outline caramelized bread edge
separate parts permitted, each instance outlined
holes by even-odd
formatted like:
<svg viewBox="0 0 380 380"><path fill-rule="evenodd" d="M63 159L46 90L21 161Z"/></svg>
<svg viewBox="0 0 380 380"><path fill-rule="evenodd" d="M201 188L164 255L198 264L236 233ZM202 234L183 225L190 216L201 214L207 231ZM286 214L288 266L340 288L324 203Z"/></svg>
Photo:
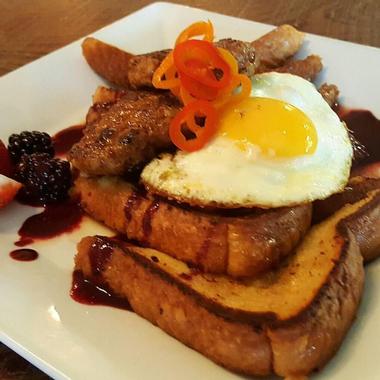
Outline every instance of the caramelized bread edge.
<svg viewBox="0 0 380 380"><path fill-rule="evenodd" d="M341 254L327 280L309 306L295 317L285 321L277 321L275 315L268 313L260 315L248 315L227 310L198 294L163 270L154 265L156 260L140 255L134 246L111 239L100 237L88 237L79 242L76 269L82 271L86 277L94 277L89 261L88 250L94 239L111 243L116 254L112 256L112 265L105 267L100 277L112 290L128 299L134 311L190 347L195 349L216 362L232 370L251 375L266 375L272 373L282 376L302 376L322 367L337 351L354 319L359 305L363 289L364 279L363 261L358 244L350 226L356 220L380 205L380 191L370 193L370 200L352 214L338 222L336 229L340 236L344 238Z"/></svg>
<svg viewBox="0 0 380 380"><path fill-rule="evenodd" d="M259 312L250 312L225 306L218 301L205 296L192 288L190 284L181 281L175 276L156 265L155 262L140 254L131 246L127 246L122 243L115 243L126 255L130 255L137 262L146 269L159 276L169 283L176 286L183 292L194 298L201 306L206 308L211 312L217 314L225 319L249 323L253 325L259 326L263 323L269 323L275 325L281 325L294 322L308 316L314 305L317 305L325 290L329 285L339 267L345 260L349 244L351 233L348 224L353 225L360 216L366 216L373 208L380 209L380 191L375 194L370 201L363 206L352 215L338 222L337 227L337 231L344 241L338 260L332 269L327 275L325 280L314 297L300 309L298 313L292 317L285 320L279 319L275 313L271 312L257 313Z"/></svg>
<svg viewBox="0 0 380 380"><path fill-rule="evenodd" d="M273 268L284 258L290 254L308 230L311 222L311 204L306 204L288 208L276 209L251 213L244 216L226 216L222 213L212 213L181 207L161 199L152 199L144 194L139 194L133 186L127 182L114 177L108 177L103 179L79 177L75 183L75 191L81 198L83 207L90 216L134 240L201 268L206 272L224 274L237 278L256 276Z"/></svg>
<svg viewBox="0 0 380 380"><path fill-rule="evenodd" d="M355 315L362 291L364 276L361 257L355 240L348 238L346 247L349 252L339 264L339 269L330 280L330 286L325 287L318 298L303 316L281 325L273 323L273 316L261 316L261 323L257 320L253 323L222 313L208 304L204 304L201 297L197 297L190 291L151 265L149 260L133 251L133 247L115 245L112 267L117 267L120 275L119 279L113 274L105 272L102 277L111 289L128 299L134 311L190 347L195 349L211 359L229 369L251 375L266 375L273 373L284 376L295 375L304 375L324 365L338 348ZM80 243L79 253L76 259L76 269L84 272L85 276L91 277L86 249L94 238L86 238ZM345 286L340 285L344 279L350 282ZM340 301L334 302L335 297Z"/></svg>

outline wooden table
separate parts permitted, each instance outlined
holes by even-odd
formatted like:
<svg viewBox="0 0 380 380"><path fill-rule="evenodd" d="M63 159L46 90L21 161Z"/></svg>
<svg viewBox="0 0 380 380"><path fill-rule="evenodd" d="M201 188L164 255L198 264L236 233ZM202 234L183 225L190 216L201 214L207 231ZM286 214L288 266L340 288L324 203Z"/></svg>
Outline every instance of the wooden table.
<svg viewBox="0 0 380 380"><path fill-rule="evenodd" d="M102 27L152 2L151 0L45 0L14 0L10 1L0 0L0 76L15 69ZM379 0L227 0L184 0L175 2L234 16L277 25L287 23L294 25L304 31L369 45L380 47L380 11ZM48 377L0 343L0 380L21 379L35 380L47 379Z"/></svg>

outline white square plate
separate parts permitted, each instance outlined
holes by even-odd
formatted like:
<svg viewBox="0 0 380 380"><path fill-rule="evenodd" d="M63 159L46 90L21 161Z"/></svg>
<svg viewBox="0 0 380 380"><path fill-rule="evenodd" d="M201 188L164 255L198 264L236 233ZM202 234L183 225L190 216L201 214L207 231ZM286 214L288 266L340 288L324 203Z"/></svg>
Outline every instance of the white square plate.
<svg viewBox="0 0 380 380"><path fill-rule="evenodd" d="M18 262L9 258L8 253L14 248L13 242L17 240L17 231L22 221L36 209L13 204L0 212L0 236L1 242L0 269L0 339L6 344L54 378L61 379L178 379L236 379L240 377L225 370L175 340L133 313L107 307L87 306L74 302L69 295L76 243L86 234L107 233L105 228L89 220L84 221L80 230L34 245L40 253L39 259L32 262ZM81 54L80 40L5 76L0 79L0 108L1 122L0 137L4 142L11 133L24 130L44 130L51 133L82 121L91 101L91 95L102 80L88 67ZM142 53L172 46L174 39L183 27L197 20L210 19L214 23L218 38L229 37L245 40L253 40L272 28L271 26L225 16L196 9L165 3L155 3L95 33L97 38L135 53ZM311 53L320 54L326 67L320 80L338 84L346 106L371 109L379 118L380 108L378 90L380 86L380 49L368 47L308 34L301 56ZM326 368L314 378L355 379L380 379L378 354L380 350L380 302L376 295L380 293L380 260L368 266L365 294L358 318L339 352Z"/></svg>

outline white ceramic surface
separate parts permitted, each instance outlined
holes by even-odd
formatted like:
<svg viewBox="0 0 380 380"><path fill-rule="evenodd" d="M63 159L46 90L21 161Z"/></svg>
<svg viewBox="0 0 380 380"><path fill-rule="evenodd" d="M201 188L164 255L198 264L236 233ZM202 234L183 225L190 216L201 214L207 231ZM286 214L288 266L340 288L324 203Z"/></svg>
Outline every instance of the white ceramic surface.
<svg viewBox="0 0 380 380"><path fill-rule="evenodd" d="M0 212L0 239L1 243L0 266L0 340L56 379L176 379L236 379L240 377L225 370L175 340L133 313L107 307L87 306L76 303L69 296L75 246L82 235L108 233L105 228L89 220L84 221L80 230L34 245L40 253L39 259L32 262L18 262L9 258L8 253L14 248L13 243L17 238L17 230L24 218L37 210L27 207L13 204ZM91 95L102 80L90 70L82 57L79 40L70 45L0 78L0 138L6 140L11 132L34 129L54 132L82 121L91 100ZM141 53L172 46L175 37L183 27L196 20L209 19L214 23L218 38L225 37L252 40L271 29L271 26L225 16L196 9L165 3L155 3L95 33L96 37L132 52ZM326 68L320 80L338 84L346 106L370 108L379 118L380 114L379 90L380 86L380 49L363 46L308 34L301 56L312 53L322 56ZM378 355L380 351L380 303L376 295L380 288L380 260L368 266L365 294L357 320L336 357L315 379L363 380L380 378Z"/></svg>

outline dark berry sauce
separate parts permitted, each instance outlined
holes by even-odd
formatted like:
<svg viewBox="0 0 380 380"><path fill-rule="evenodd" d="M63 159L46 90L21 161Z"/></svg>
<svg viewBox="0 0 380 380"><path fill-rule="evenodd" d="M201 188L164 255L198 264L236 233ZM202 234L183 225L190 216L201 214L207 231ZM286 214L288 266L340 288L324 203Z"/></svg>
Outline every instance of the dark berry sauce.
<svg viewBox="0 0 380 380"><path fill-rule="evenodd" d="M59 203L51 204L45 206L43 212L32 216L25 220L18 232L21 239L14 244L18 246L23 246L30 244L36 240L42 240L52 238L67 232L70 232L79 227L81 221L83 216L83 212L77 200L68 200Z"/></svg>
<svg viewBox="0 0 380 380"><path fill-rule="evenodd" d="M32 249L31 249L23 248L25 249L20 249L14 250L9 254L12 259L19 261L32 261L37 259L38 257L38 252Z"/></svg>
<svg viewBox="0 0 380 380"><path fill-rule="evenodd" d="M152 219L154 215L158 210L160 206L160 202L158 201L154 201L145 212L143 218L142 224L143 230L143 242L147 242L148 241L152 231Z"/></svg>
<svg viewBox="0 0 380 380"><path fill-rule="evenodd" d="M70 150L74 144L78 142L83 136L83 130L85 125L81 124L79 125L75 125L67 128L61 131L54 135L52 139L53 140L53 144L55 151L56 156L65 156Z"/></svg>
<svg viewBox="0 0 380 380"><path fill-rule="evenodd" d="M13 244L19 247L23 247L31 244L35 242L34 241L32 238L28 238L27 237L23 238L19 238L21 239Z"/></svg>
<svg viewBox="0 0 380 380"><path fill-rule="evenodd" d="M104 305L129 310L131 310L129 303L125 298L115 295L109 287L104 282L102 275L103 272L106 268L115 247L115 238L95 237L90 247L88 252L91 268L91 278L87 278L84 276L82 271L74 271L71 292L71 296L75 301L86 304L95 305Z"/></svg>
<svg viewBox="0 0 380 380"><path fill-rule="evenodd" d="M31 200L24 191L19 191L16 198L17 201L22 204L35 207L43 207L44 209L41 213L31 216L24 221L18 232L20 239L13 244L19 247L24 247L33 243L37 240L43 240L55 237L64 233L70 232L79 227L81 221L83 216L83 212L78 201L69 199L55 203L43 204L38 200ZM72 126L57 133L53 138L54 147L57 155L64 155L71 149L72 145L80 140L83 135L83 125ZM37 259L38 253L31 249L19 249L11 252L10 256L17 260L27 261ZM8 174L10 162L6 147L0 140L0 173Z"/></svg>
<svg viewBox="0 0 380 380"><path fill-rule="evenodd" d="M73 299L78 302L83 304L92 305L100 305L109 306L121 309L132 311L129 302L124 298L118 296L113 293L108 287L103 284L98 284L84 277L82 271L74 271L73 274L72 286L70 294Z"/></svg>
<svg viewBox="0 0 380 380"><path fill-rule="evenodd" d="M15 200L20 204L32 207L44 207L44 203L39 200L35 199L29 199L31 198L27 195L26 195L24 191L19 191L16 196Z"/></svg>
<svg viewBox="0 0 380 380"><path fill-rule="evenodd" d="M129 223L131 221L132 217L132 213L133 209L138 207L141 203L143 199L137 192L133 192L126 202L124 209L124 213L126 218L127 223Z"/></svg>
<svg viewBox="0 0 380 380"><path fill-rule="evenodd" d="M370 111L358 109L350 109L340 106L336 107L336 111L339 116L346 124L354 137L364 148L365 154L362 154L355 158L353 164L353 168L360 166L368 165L368 164L380 161L380 120L375 117Z"/></svg>
<svg viewBox="0 0 380 380"><path fill-rule="evenodd" d="M113 240L102 237L103 238L97 238L92 244L89 250L89 256L92 274L92 275L96 277L101 275L109 261L111 257L115 245Z"/></svg>

